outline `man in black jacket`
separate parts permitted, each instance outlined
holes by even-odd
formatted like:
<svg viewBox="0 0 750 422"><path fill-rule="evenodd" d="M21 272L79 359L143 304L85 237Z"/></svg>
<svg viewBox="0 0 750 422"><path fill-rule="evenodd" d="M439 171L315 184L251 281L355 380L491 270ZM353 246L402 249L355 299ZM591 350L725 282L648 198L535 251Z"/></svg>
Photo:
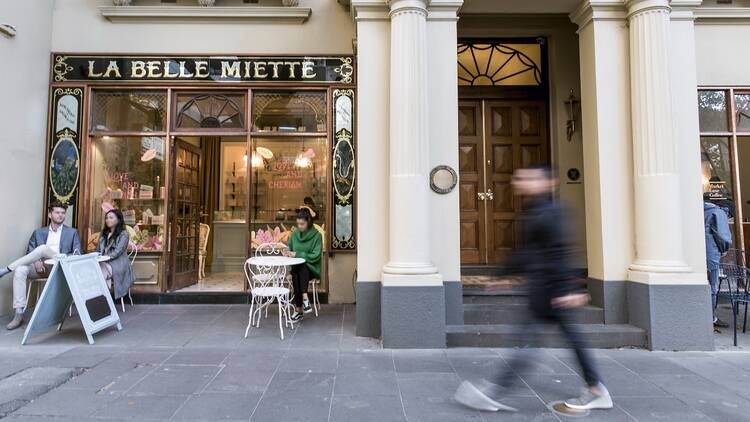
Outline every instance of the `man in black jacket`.
<svg viewBox="0 0 750 422"><path fill-rule="evenodd" d="M558 183L549 168L539 166L516 170L512 180L514 191L525 198L523 214L520 218L522 237L521 245L511 258L509 264L511 272L522 276L527 280L530 312L533 321L529 321L528 336L533 337L533 326L537 323L554 323L560 328L576 354L587 386L580 397L567 400L565 404L574 410L607 409L613 406L609 393L601 381L590 353L586 350L581 337L572 324L571 311L588 303L589 296L575 281L571 263L572 239L569 228L571 223L563 206L552 198ZM496 384L484 381L475 385L468 382L462 383L456 394L456 399L467 406L488 410L514 410L496 400L507 392L517 374L533 364L533 354L528 348L517 352L511 362L511 368L500 375Z"/></svg>

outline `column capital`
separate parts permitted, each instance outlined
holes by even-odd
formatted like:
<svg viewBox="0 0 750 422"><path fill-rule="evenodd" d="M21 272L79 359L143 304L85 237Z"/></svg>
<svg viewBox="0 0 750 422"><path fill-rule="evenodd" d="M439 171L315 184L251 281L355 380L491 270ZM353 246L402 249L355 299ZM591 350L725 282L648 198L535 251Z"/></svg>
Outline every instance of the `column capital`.
<svg viewBox="0 0 750 422"><path fill-rule="evenodd" d="M464 2L463 0L430 0L428 8L428 21L458 21L458 12Z"/></svg>
<svg viewBox="0 0 750 422"><path fill-rule="evenodd" d="M569 15L570 20L578 26L580 31L589 24L594 21L624 21L627 16L627 10L623 0L584 0Z"/></svg>
<svg viewBox="0 0 750 422"><path fill-rule="evenodd" d="M356 21L385 21L389 20L389 16L390 10L387 3L387 0L351 0L351 11L352 15Z"/></svg>
<svg viewBox="0 0 750 422"><path fill-rule="evenodd" d="M670 5L672 9L671 16L671 21L695 21L696 19L694 11L699 8L702 4L702 0L671 0Z"/></svg>
<svg viewBox="0 0 750 422"><path fill-rule="evenodd" d="M388 4L390 8L390 13L391 17L398 14L405 13L414 13L421 14L427 17L427 8L430 0L387 0Z"/></svg>
<svg viewBox="0 0 750 422"><path fill-rule="evenodd" d="M630 19L635 16L645 12L659 10L669 12L671 9L669 0L626 0L625 5L628 11L628 18Z"/></svg>

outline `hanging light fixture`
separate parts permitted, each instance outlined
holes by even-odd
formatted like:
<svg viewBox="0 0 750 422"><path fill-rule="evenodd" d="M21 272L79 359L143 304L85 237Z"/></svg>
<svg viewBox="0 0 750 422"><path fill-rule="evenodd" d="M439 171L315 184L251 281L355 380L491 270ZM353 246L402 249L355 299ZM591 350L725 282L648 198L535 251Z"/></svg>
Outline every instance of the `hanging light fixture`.
<svg viewBox="0 0 750 422"><path fill-rule="evenodd" d="M305 150L303 145L302 151L296 156L295 162L295 166L299 168L310 168L312 165L312 159L315 155L314 149L310 148Z"/></svg>

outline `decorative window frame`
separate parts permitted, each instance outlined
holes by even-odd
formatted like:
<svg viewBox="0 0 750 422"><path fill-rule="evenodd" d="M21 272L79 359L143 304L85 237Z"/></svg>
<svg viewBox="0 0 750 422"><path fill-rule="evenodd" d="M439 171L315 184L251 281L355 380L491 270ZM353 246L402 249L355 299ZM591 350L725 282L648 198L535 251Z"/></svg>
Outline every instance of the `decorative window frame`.
<svg viewBox="0 0 750 422"><path fill-rule="evenodd" d="M356 148L355 90L351 88L333 89L331 107L333 138L331 161L332 176L331 185L333 193L331 244L331 251L356 251L356 161L357 163ZM348 219L351 225L349 236L342 235L338 230L337 221L341 218L347 218L340 213L349 213ZM351 162L342 164L342 156L351 154ZM339 179L342 183L336 183Z"/></svg>

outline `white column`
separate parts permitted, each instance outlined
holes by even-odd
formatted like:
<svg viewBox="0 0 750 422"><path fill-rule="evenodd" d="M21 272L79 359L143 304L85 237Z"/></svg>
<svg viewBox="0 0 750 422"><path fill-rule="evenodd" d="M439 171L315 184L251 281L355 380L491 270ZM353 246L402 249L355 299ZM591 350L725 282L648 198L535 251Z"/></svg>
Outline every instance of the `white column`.
<svg viewBox="0 0 750 422"><path fill-rule="evenodd" d="M625 6L606 0L586 0L571 15L571 20L578 25L580 63L582 143L583 150L587 256L589 287L593 302L605 309L605 323L624 323L628 321L625 283L628 277L628 266L633 262L634 248L632 157L628 32Z"/></svg>
<svg viewBox="0 0 750 422"><path fill-rule="evenodd" d="M636 259L630 267L632 272L653 273L689 273L692 269L685 263L682 242L682 222L680 204L680 185L676 161L676 150L673 135L672 102L669 69L670 9L668 0L629 0L626 4L629 15L631 90L636 238ZM645 281L643 275L631 274L631 278ZM650 281L655 277L646 276Z"/></svg>
<svg viewBox="0 0 750 422"><path fill-rule="evenodd" d="M389 154L390 200L388 241L389 245L389 261L383 268L385 285L387 275L405 276L437 275L437 269L430 261L430 222L428 170L429 150L427 72L426 11L426 0L393 0L389 2L391 19L390 86L390 127Z"/></svg>

